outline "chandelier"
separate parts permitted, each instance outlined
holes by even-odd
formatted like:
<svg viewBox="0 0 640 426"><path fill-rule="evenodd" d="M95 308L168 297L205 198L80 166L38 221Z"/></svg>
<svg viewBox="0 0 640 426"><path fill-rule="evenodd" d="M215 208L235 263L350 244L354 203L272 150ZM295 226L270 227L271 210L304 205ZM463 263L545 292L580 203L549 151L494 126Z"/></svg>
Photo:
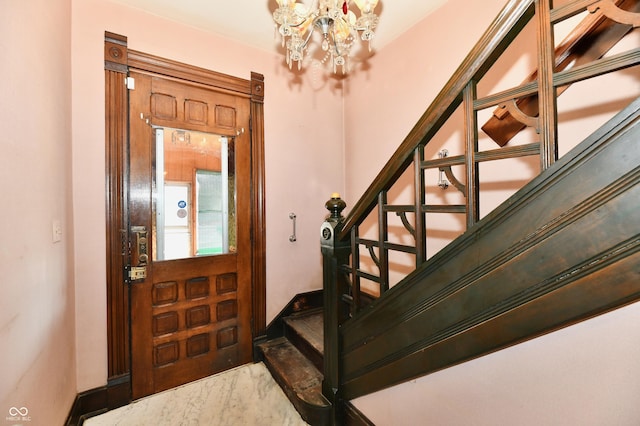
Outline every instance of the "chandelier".
<svg viewBox="0 0 640 426"><path fill-rule="evenodd" d="M286 61L291 69L295 61L301 70L303 60L308 52L308 47L313 34L316 28L322 35L321 48L325 53L322 63L331 60L335 74L340 66L344 75L348 71L350 50L359 33L362 40L369 42L369 51L371 51L371 41L374 37L374 31L380 18L373 12L379 0L314 0L310 7L295 0L277 0L278 7L273 14L274 21L279 26L278 30L282 37L282 44L286 49ZM350 7L350 3L355 3L360 12L359 18Z"/></svg>

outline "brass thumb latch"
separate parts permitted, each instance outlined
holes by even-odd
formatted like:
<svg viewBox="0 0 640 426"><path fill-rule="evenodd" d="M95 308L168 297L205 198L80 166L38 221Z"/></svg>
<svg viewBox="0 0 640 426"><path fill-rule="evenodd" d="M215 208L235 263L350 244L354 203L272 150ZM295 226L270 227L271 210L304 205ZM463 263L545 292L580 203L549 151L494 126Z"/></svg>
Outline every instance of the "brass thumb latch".
<svg viewBox="0 0 640 426"><path fill-rule="evenodd" d="M148 243L146 226L131 226L131 233L135 235L135 241L134 252L132 256L138 263L134 266L128 265L125 269L125 280L129 283L144 280L146 277L148 258Z"/></svg>

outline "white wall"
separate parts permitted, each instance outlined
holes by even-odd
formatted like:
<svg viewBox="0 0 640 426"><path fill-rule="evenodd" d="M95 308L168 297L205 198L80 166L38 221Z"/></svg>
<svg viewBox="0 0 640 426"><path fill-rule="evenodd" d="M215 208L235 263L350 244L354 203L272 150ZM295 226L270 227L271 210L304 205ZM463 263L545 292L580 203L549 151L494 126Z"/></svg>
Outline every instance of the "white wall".
<svg viewBox="0 0 640 426"><path fill-rule="evenodd" d="M342 89L334 82L310 81L310 72L297 76L289 71L280 55L256 50L193 28L162 19L106 0L85 0L73 2L73 151L75 228L77 237L75 259L77 327L78 391L105 385L107 376L106 309L105 283L104 100L103 43L105 30L127 36L129 48L248 79L252 70L265 75L265 119L267 270L267 321L271 320L296 293L322 288L318 230L326 214L324 203L334 191L342 192L343 176ZM289 212L297 213L297 242L289 243L292 227Z"/></svg>
<svg viewBox="0 0 640 426"><path fill-rule="evenodd" d="M640 353L640 302L627 307L525 343L356 400L354 404L377 425L412 425L423 424L446 425L565 425L638 424L640 413L637 403L640 387L633 378L640 374L637 358ZM366 71L359 71L349 83L345 96L346 134L346 202L353 205L380 170L503 6L505 0L485 0L481 2L451 0L371 58ZM611 115L640 94L640 79L635 68L618 75L574 86L560 98L560 151L564 153L608 119ZM518 85L532 70L535 28L526 28L524 34L489 73L479 88L480 95ZM517 189L510 181L525 183L540 171L536 161L512 161L482 175L492 183L481 195L481 213L485 214ZM452 127L446 127L444 139L436 139L436 146L427 148L427 159L435 158L438 150L446 146L453 155L463 153L463 135ZM432 216L430 223L445 238L427 243L430 256L464 229L456 224ZM637 32L623 41L625 48L636 48L640 42ZM498 147L481 135L483 150ZM401 187L393 193L401 199L412 193ZM512 143L526 142L536 137L529 132ZM446 193L434 192L438 198L448 198L453 188ZM462 116L455 116L457 129L462 129ZM433 178L428 183L430 191L438 191ZM464 173L457 176L464 181Z"/></svg>
<svg viewBox="0 0 640 426"><path fill-rule="evenodd" d="M0 197L3 207L0 216L0 367L0 420L14 425L11 407L28 409L27 422L18 424L63 424L76 394L74 312L74 288L72 263L73 233L71 201L71 101L70 0L1 0L0 6L0 126L2 133L0 164ZM53 242L52 229L54 220L59 223L62 233L60 242Z"/></svg>

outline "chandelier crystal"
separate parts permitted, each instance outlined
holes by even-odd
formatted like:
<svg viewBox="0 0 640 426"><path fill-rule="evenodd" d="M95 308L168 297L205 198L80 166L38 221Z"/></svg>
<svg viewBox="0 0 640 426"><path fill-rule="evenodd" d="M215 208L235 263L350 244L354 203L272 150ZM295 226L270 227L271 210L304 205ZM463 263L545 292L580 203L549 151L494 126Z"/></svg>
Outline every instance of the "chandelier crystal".
<svg viewBox="0 0 640 426"><path fill-rule="evenodd" d="M350 50L359 33L362 40L368 42L370 51L375 29L379 20L378 16L373 12L379 0L314 0L310 7L295 0L277 0L278 7L273 14L273 18L282 37L282 44L286 49L286 61L290 68L297 62L297 68L301 69L303 60L308 53L308 49L313 33L317 30L322 34L321 48L325 53L323 61L331 60L335 74L339 66L344 74L348 71ZM359 18L350 7L351 3L355 3L360 12Z"/></svg>

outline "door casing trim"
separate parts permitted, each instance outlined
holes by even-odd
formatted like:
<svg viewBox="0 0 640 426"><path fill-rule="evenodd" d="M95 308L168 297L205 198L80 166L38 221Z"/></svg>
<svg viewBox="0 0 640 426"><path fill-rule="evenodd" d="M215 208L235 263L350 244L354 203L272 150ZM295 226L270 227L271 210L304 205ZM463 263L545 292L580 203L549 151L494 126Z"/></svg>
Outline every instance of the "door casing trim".
<svg viewBox="0 0 640 426"><path fill-rule="evenodd" d="M105 132L106 156L105 160L107 293L108 375L108 379L130 374L131 357L130 342L129 289L123 281L124 266L128 263L127 207L128 203L128 93L124 81L130 68L197 84L250 98L251 182L251 211L252 271L251 275L252 301L251 327L254 340L266 334L266 249L264 139L264 76L252 71L250 80L243 79L133 50L127 49L127 37L105 31Z"/></svg>

